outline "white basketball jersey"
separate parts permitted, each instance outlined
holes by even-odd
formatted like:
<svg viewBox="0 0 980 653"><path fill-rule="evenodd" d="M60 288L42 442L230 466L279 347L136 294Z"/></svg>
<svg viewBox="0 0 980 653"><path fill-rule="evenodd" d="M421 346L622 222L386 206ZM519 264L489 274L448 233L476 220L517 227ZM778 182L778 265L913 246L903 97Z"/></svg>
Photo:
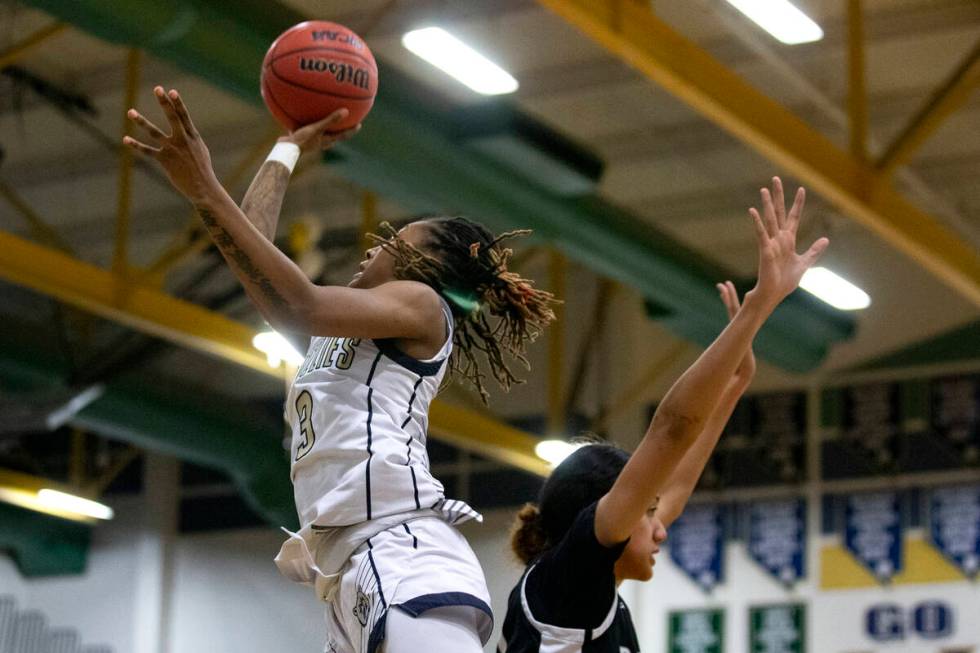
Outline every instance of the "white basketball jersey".
<svg viewBox="0 0 980 653"><path fill-rule="evenodd" d="M430 474L426 443L429 406L441 383L452 347L453 321L449 306L443 302L448 338L437 356L427 361L416 360L398 350L394 340L375 340L337 337L312 337L306 357L287 395L285 414L292 430L291 471L296 506L302 526L339 527L436 506L444 499L442 484Z"/></svg>

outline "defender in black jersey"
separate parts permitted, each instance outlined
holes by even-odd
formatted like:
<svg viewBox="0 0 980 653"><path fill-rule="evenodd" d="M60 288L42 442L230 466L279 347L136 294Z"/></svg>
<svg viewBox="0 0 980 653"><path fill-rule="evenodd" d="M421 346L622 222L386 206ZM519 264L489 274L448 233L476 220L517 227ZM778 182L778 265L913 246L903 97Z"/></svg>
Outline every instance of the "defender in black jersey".
<svg viewBox="0 0 980 653"><path fill-rule="evenodd" d="M580 447L555 469L540 492L538 505L529 504L521 510L512 537L512 549L528 567L510 596L498 653L637 653L639 646L630 613L615 589L623 579L648 580L653 576L654 557L667 536L667 527L682 511L732 411L754 376L755 363L751 348L753 338L777 305L796 288L804 272L814 264L829 242L820 237L802 256L796 253L796 236L805 194L799 188L790 211L786 211L781 181L774 177L772 191L761 189L763 211L749 210L755 224L759 254L758 282L740 303L733 283L717 284L731 322L696 362L679 378L661 402L641 443L632 456L606 443Z"/></svg>

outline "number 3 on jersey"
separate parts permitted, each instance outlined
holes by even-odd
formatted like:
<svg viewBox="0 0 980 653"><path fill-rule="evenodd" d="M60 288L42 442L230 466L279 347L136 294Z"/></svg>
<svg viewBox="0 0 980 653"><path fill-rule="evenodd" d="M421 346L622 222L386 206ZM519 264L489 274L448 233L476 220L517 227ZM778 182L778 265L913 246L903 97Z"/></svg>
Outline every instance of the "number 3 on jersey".
<svg viewBox="0 0 980 653"><path fill-rule="evenodd" d="M295 460L297 461L307 454L312 448L315 441L315 434L312 421L313 401L309 392L304 390L296 397L295 406L299 423L299 430L302 440L297 449Z"/></svg>

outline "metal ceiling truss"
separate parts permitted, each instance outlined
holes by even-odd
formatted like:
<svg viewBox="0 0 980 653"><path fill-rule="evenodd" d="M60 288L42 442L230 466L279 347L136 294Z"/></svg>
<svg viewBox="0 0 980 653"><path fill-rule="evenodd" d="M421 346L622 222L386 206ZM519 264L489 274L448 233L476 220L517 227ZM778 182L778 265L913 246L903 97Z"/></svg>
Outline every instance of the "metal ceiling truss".
<svg viewBox="0 0 980 653"><path fill-rule="evenodd" d="M283 371L270 368L263 354L251 346L254 329L198 305L172 297L154 288L136 284L126 277L91 265L57 251L0 231L0 248L5 254L0 263L0 278L50 296L64 303L117 322L137 331L186 347L213 355L277 378L282 378ZM471 412L457 410L452 413L453 423L441 423L434 412L430 424L436 434L455 430L458 436L454 444L506 462L536 474L547 475L548 467L533 453L537 438ZM495 452L498 442L507 442L507 450Z"/></svg>
<svg viewBox="0 0 980 653"><path fill-rule="evenodd" d="M672 312L671 328L684 337L706 345L727 322L713 285L726 274L674 240L658 232L639 219L590 195L580 171L570 169L574 147L562 146L548 153L547 144L562 141L557 134L535 139L546 128L500 102L461 111L434 106L432 94L382 62L380 90L366 128L359 136L332 149L335 170L415 211L465 212L497 228L530 227L568 256L606 276L633 287ZM111 41L141 47L253 103L259 103L258 73L266 47L283 29L306 18L277 3L248 0L228 4L198 0L127 2L123 0L27 0L27 3ZM762 358L793 371L807 371L819 364L831 343L850 336L854 319L832 309L826 310L797 294L782 305L759 336L757 350Z"/></svg>
<svg viewBox="0 0 980 653"><path fill-rule="evenodd" d="M649 3L632 0L537 0L607 49L696 111L798 178L801 182L836 205L844 213L871 230L980 307L980 255L934 217L910 203L895 190L889 178L873 166L842 150L779 104L760 92L715 58L655 16ZM976 76L975 71L963 73L953 85L957 99ZM949 111L937 109L926 113L938 119ZM936 103L948 108L951 103Z"/></svg>

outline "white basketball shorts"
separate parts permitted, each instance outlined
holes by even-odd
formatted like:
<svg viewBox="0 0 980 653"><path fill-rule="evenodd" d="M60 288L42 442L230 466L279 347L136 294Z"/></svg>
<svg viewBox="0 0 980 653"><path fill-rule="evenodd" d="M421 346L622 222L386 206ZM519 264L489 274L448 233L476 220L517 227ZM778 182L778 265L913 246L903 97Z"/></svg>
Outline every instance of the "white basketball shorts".
<svg viewBox="0 0 980 653"><path fill-rule="evenodd" d="M491 635L493 620L488 589L479 562L465 539L454 526L437 517L425 517L394 526L372 537L356 549L343 569L339 588L332 601L326 604L327 638L325 653L376 653L384 640L387 612L395 607L415 618L434 607L463 606L476 610L480 641L485 645Z"/></svg>

